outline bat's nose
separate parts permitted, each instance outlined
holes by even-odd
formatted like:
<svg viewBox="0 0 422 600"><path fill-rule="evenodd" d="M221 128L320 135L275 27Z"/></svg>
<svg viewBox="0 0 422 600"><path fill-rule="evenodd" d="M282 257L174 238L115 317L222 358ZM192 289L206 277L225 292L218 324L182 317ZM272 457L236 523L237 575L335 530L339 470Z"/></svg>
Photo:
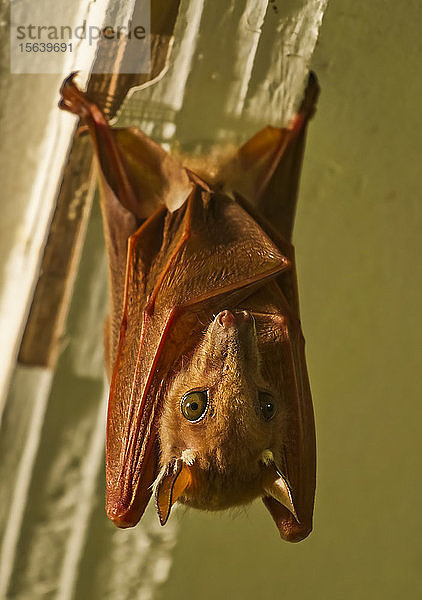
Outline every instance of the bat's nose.
<svg viewBox="0 0 422 600"><path fill-rule="evenodd" d="M251 314L247 311L242 311L233 313L227 310L224 310L219 313L216 318L217 323L225 328L229 328L235 326L240 326L252 322L253 319Z"/></svg>
<svg viewBox="0 0 422 600"><path fill-rule="evenodd" d="M235 317L233 313L227 310L224 310L217 315L216 319L219 325L223 327L230 327L234 325L235 323Z"/></svg>

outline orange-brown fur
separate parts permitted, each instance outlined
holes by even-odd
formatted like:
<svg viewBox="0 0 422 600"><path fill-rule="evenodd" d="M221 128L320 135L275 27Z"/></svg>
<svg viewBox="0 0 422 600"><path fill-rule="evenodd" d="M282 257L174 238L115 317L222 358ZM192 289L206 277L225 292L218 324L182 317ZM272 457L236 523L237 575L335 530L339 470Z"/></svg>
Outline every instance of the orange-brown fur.
<svg viewBox="0 0 422 600"><path fill-rule="evenodd" d="M160 428L160 437L162 452L161 461L164 466L175 458L180 458L187 449L190 457L194 458L191 468L194 483L179 500L194 507L209 510L217 510L248 502L263 494L261 478L263 470L262 453L273 445L273 433L278 426L277 419L282 417L277 413L272 421L266 422L262 417L258 401L258 389L271 389L270 382L263 380L254 320L250 316L247 322L227 328L221 327L216 317L208 327L201 344L185 366L174 378L166 393ZM180 410L181 399L186 392L195 388L209 389L209 397L207 413L201 421L192 423L185 419Z"/></svg>

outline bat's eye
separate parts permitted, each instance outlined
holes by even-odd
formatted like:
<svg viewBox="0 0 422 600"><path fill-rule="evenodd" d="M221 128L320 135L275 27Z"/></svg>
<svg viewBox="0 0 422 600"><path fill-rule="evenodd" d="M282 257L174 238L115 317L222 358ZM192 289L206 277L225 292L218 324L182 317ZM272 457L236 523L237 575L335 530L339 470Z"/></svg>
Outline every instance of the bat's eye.
<svg viewBox="0 0 422 600"><path fill-rule="evenodd" d="M190 421L195 422L201 420L205 415L207 407L208 401L208 391L193 391L185 394L182 399L181 404L181 411L184 417Z"/></svg>
<svg viewBox="0 0 422 600"><path fill-rule="evenodd" d="M261 390L258 394L261 412L262 415L265 420L268 421L272 419L276 411L275 402L273 396L267 392Z"/></svg>

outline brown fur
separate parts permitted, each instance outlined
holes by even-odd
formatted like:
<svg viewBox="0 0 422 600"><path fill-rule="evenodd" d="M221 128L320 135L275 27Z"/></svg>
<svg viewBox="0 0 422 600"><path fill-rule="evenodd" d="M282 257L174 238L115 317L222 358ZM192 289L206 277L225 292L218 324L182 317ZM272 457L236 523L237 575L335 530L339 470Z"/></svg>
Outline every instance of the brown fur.
<svg viewBox="0 0 422 600"><path fill-rule="evenodd" d="M187 449L194 460L191 468L194 482L180 500L185 503L200 509L217 510L249 502L256 497L264 495L261 480L263 470L262 453L273 444L274 434L279 425L280 414L276 413L272 421L266 422L262 417L258 400L258 389L271 389L270 382L264 380L261 371L257 334L253 318L228 328L220 325L217 316L208 327L202 343L184 367L174 378L166 393L160 426L161 458L162 465L166 465L174 458L180 458ZM180 409L181 399L186 392L196 388L210 390L207 411L202 421L191 423L183 416Z"/></svg>
<svg viewBox="0 0 422 600"><path fill-rule="evenodd" d="M137 524L150 500L154 479L160 523L164 524L176 499L199 508L215 510L247 502L261 495L283 538L296 542L311 531L315 481L315 442L313 413L300 324L294 257L291 239L307 120L312 116L318 91L316 80L311 75L300 112L287 130L267 126L236 151L229 147L205 159L180 159L186 168L138 129L110 129L101 111L75 84L73 74L63 82L61 107L82 117L90 129L98 157L104 225L109 264L111 310L105 342L111 380L106 443L107 514L119 528ZM180 413L182 395L195 388L208 390L209 406L203 419L193 424ZM259 400L259 389L270 392L278 409L271 421L265 421ZM198 324L220 311L204 333Z"/></svg>

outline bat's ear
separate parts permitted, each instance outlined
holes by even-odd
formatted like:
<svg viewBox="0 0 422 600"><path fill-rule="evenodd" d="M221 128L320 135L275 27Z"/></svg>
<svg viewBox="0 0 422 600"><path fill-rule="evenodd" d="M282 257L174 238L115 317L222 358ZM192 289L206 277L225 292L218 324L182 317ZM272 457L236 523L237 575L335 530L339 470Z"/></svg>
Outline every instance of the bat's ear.
<svg viewBox="0 0 422 600"><path fill-rule="evenodd" d="M305 521L301 521L297 514L292 489L286 476L285 477L272 459L265 462L262 478L262 484L264 492L263 502L273 518L282 538L287 541L296 542L305 538L311 532L311 524Z"/></svg>
<svg viewBox="0 0 422 600"><path fill-rule="evenodd" d="M160 474L155 486L155 498L157 511L161 525L165 525L169 517L172 506L189 486L192 484L192 475L189 466L180 459L173 459Z"/></svg>
<svg viewBox="0 0 422 600"><path fill-rule="evenodd" d="M273 460L271 460L265 465L262 478L262 483L265 494L274 499L287 509L295 518L298 521L293 499L292 491L289 483L286 477L282 473Z"/></svg>

